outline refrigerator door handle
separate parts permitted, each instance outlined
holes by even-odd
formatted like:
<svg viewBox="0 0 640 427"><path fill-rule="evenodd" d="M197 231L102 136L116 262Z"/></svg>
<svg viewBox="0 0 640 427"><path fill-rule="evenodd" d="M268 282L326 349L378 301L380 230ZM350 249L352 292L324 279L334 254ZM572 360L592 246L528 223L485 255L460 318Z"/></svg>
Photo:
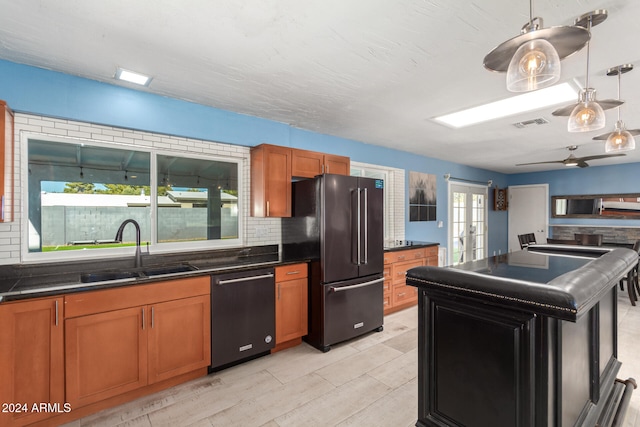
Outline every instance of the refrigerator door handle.
<svg viewBox="0 0 640 427"><path fill-rule="evenodd" d="M338 287L331 286L329 289L333 293L346 291L358 288L370 286L379 283L384 282L385 278L380 278L374 280L354 285Z"/></svg>
<svg viewBox="0 0 640 427"><path fill-rule="evenodd" d="M367 188L364 188L364 264L368 264L368 208L368 197Z"/></svg>
<svg viewBox="0 0 640 427"><path fill-rule="evenodd" d="M360 195L361 193L361 189L357 187L357 260L356 264L359 265L361 264L361 208L361 199Z"/></svg>

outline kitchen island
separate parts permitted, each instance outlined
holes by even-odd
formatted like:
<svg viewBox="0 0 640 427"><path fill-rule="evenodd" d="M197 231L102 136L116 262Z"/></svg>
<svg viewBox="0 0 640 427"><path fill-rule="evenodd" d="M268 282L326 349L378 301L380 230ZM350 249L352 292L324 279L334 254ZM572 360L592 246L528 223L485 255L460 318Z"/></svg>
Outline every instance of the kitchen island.
<svg viewBox="0 0 640 427"><path fill-rule="evenodd" d="M617 358L617 283L638 261L637 254L627 249L580 248L570 251L551 244L447 268L426 266L408 271L407 284L419 289L419 359L418 426L568 426L621 425L635 381L615 379L622 363Z"/></svg>

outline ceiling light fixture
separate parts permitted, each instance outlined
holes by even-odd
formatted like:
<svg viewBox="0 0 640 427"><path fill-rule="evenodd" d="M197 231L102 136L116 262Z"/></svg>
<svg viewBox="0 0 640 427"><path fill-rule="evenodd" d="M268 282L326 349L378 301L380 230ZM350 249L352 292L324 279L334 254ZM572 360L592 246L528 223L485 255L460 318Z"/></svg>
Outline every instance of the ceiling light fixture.
<svg viewBox="0 0 640 427"><path fill-rule="evenodd" d="M118 67L115 76L116 79L144 86L149 86L152 79L152 77Z"/></svg>
<svg viewBox="0 0 640 427"><path fill-rule="evenodd" d="M640 134L640 129L627 130L623 122L620 118L620 106L617 106L618 118L613 132L604 134L593 138L595 140L602 140L606 139L605 152L617 152L635 150L635 142L634 135ZM609 76L617 76L618 84L618 100L620 100L621 75L632 70L633 70L633 64L624 64L609 69L606 74Z"/></svg>
<svg viewBox="0 0 640 427"><path fill-rule="evenodd" d="M590 32L582 26L564 26L543 28L543 20L539 17L533 17L533 7L532 0L529 3L530 20L521 28L521 34L502 43L486 55L484 59L484 65L488 70L500 72L507 72L507 90L514 92L524 92L536 90L551 86L559 80L561 72L560 60L582 49L590 39Z"/></svg>
<svg viewBox="0 0 640 427"><path fill-rule="evenodd" d="M578 92L571 84L566 83L558 85L532 92L519 95L471 108L441 116L435 117L434 120L453 128L459 128L475 124L539 109L566 102L576 97Z"/></svg>
<svg viewBox="0 0 640 427"><path fill-rule="evenodd" d="M604 110L620 105L623 102L616 100L612 100L596 101L596 90L589 86L590 41L587 45L586 78L585 87L579 92L578 102L558 109L551 113L555 116L570 116L568 121L567 128L569 132L586 132L604 128L606 119ZM585 14L576 19L575 25L579 27L585 27L590 33L593 26L600 24L607 18L608 14L606 10L596 10Z"/></svg>

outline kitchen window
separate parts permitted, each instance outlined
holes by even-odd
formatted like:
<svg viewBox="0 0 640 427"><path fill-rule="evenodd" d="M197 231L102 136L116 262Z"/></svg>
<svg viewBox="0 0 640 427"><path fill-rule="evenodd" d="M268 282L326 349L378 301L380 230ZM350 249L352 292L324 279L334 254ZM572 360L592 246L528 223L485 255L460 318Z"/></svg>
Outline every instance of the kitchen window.
<svg viewBox="0 0 640 427"><path fill-rule="evenodd" d="M384 184L384 240L387 241L399 239L404 239L404 223L398 224L398 220L404 221L403 214L398 219L396 216L396 210L403 208L403 205L394 209L396 196L396 187L395 182L404 183L404 175L402 170L355 162L351 162L351 176L359 176L383 180ZM403 194L401 196L403 200Z"/></svg>
<svg viewBox="0 0 640 427"><path fill-rule="evenodd" d="M240 244L239 193L238 177L241 167L239 160L215 158L182 153L178 154L131 146L30 137L27 141L28 173L25 199L27 216L26 259L57 259L130 254L136 241L136 228L130 224L125 227L123 238L115 240L116 232L123 221L133 218L139 225L143 251L193 250Z"/></svg>

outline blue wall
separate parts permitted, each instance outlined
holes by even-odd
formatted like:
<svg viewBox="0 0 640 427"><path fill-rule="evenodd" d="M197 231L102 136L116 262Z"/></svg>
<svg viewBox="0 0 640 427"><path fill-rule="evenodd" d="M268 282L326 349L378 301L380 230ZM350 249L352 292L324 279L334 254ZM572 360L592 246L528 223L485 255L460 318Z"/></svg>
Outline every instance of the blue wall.
<svg viewBox="0 0 640 427"><path fill-rule="evenodd" d="M605 166L592 166L585 168L568 168L559 170L536 173L516 174L508 176L509 185L520 185L548 183L550 196L559 195L599 194L616 193L640 193L640 163L628 163L619 165ZM549 224L567 224L634 227L640 226L640 220L626 220L555 218L549 218Z"/></svg>
<svg viewBox="0 0 640 427"><path fill-rule="evenodd" d="M507 175L475 168L360 142L293 128L286 124L222 110L197 104L33 67L0 60L0 98L6 101L15 111L80 121L247 146L268 143L327 152L348 156L357 161L405 169L407 173L406 187L408 192L408 171L414 171L435 174L437 178L437 219L444 221L444 227L438 229L437 222L409 222L406 217L406 239L436 241L446 246L447 222L447 183L442 176L447 173L460 178L481 181L493 180L494 184L502 188L509 184ZM489 253L507 250L507 213L489 210Z"/></svg>

